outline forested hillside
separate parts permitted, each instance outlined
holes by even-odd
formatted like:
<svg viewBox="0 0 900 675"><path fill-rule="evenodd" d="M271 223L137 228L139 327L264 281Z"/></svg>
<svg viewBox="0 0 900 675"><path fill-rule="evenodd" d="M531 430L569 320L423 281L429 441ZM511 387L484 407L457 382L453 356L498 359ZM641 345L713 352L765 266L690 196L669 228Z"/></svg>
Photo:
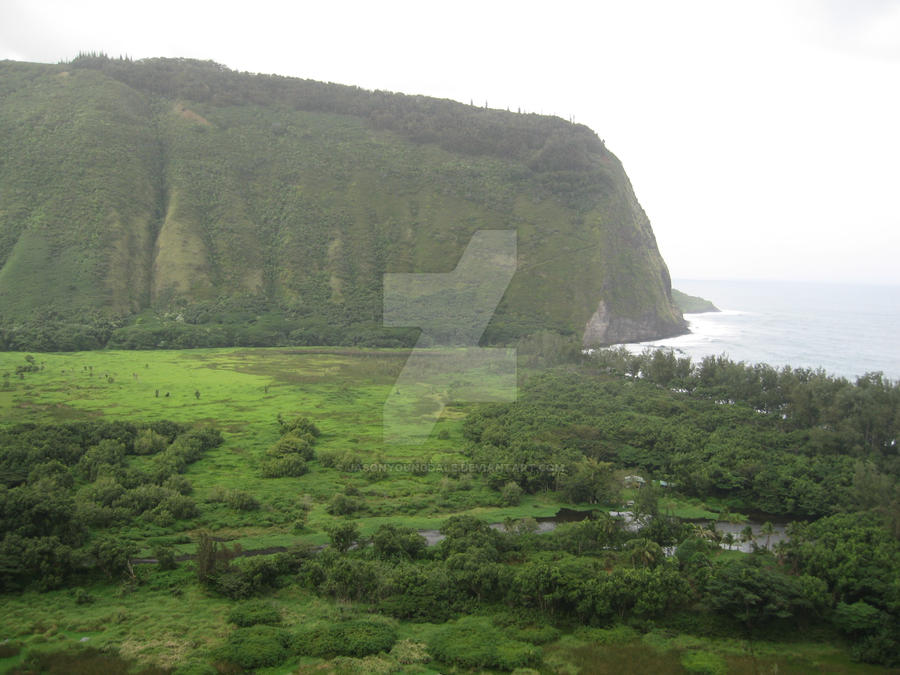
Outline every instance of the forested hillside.
<svg viewBox="0 0 900 675"><path fill-rule="evenodd" d="M671 301L669 276L647 219L618 160L589 128L552 117L487 109L446 101L283 77L237 73L213 63L178 59L118 60L86 55L64 65L0 62L0 347L11 349L85 349L108 344L127 348L299 344L411 344L415 331L381 328L382 275L386 272L446 272L452 270L473 233L481 229L515 229L518 234L518 270L486 333L485 342L502 343L544 328L576 336L592 345L682 332L685 323Z"/></svg>

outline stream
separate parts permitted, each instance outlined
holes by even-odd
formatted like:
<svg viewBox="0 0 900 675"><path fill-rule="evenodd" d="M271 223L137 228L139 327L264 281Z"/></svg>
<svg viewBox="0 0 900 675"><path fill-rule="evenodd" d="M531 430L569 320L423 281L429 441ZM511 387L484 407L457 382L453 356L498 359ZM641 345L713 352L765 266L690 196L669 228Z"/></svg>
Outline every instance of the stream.
<svg viewBox="0 0 900 675"><path fill-rule="evenodd" d="M730 550L735 550L750 553L753 549L753 543L762 548L773 548L777 542L788 540L786 530L788 523L773 523L773 532L768 536L762 533L764 521L749 519L740 523L733 523L703 519L693 519L684 521L716 529L723 534L731 533L735 542L729 546L722 542L721 547ZM535 518L537 525L535 532L539 534L553 531L561 524L581 521L589 518L592 511L580 511L569 509L562 509L553 516ZM638 532L642 525L635 520L632 511L610 511L609 516L622 519L624 530L631 532ZM434 546L446 537L435 529L425 529L417 531L426 541L428 546ZM754 539L750 541L741 541L741 532L749 525L754 535ZM505 523L491 523L490 528L498 530L505 530Z"/></svg>
<svg viewBox="0 0 900 675"><path fill-rule="evenodd" d="M776 543L790 539L786 532L787 522L773 523L773 532L768 536L762 533L764 522L752 519L739 523L733 523L703 519L693 519L686 522L713 527L723 534L730 533L734 536L734 543L728 547L724 542L719 545L728 550L735 550L750 553L754 543L761 548L773 548ZM562 508L553 516L535 518L537 525L535 532L539 534L553 531L561 524L584 521L589 518L593 510L584 511ZM632 511L610 511L609 516L623 519L623 526L627 531L636 532L640 530L641 524L635 520ZM260 549L244 550L236 557L247 557L285 552L290 549L283 546L274 546ZM422 529L417 531L426 541L428 547L434 546L447 537L436 529ZM741 541L741 533L749 524L755 537L752 541ZM158 561L154 558L138 558L131 560L132 564L153 564ZM181 554L174 559L179 562L193 559L197 556L190 554ZM505 530L505 523L490 523L491 528L497 530ZM674 551L674 547L667 547L666 554L671 555ZM314 550L324 549L326 545L319 545Z"/></svg>

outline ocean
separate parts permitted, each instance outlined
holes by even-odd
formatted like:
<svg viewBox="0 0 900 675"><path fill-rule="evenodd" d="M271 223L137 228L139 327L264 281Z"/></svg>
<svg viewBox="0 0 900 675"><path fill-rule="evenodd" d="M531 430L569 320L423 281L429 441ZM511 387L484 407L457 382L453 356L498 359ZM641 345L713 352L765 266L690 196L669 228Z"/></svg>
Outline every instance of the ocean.
<svg viewBox="0 0 900 675"><path fill-rule="evenodd" d="M704 356L725 354L733 360L782 366L821 368L831 374L853 379L865 373L879 371L894 381L900 380L900 286L888 286L785 282L674 280L672 286L686 293L710 300L722 311L718 313L686 314L692 333L676 338L626 345L630 351L640 351L646 347L670 347L697 360Z"/></svg>

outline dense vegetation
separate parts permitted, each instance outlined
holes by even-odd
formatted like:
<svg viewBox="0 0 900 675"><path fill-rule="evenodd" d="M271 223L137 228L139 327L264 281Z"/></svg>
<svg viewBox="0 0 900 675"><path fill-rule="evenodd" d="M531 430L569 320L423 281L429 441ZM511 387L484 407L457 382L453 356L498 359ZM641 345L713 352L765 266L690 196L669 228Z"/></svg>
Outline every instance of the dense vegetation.
<svg viewBox="0 0 900 675"><path fill-rule="evenodd" d="M0 257L0 348L11 350L81 350L108 346L129 349L237 346L331 345L401 346L413 343L418 331L382 328L382 277L385 272L450 272L475 231L483 229L516 229L520 266L484 338L501 344L545 328L580 336L602 299L614 330L627 318L648 337L684 330L669 296L670 281L645 214L638 205L620 163L588 128L551 117L485 109L452 102L281 77L235 73L213 63L178 59L122 60L85 56L63 65L0 63Z"/></svg>
<svg viewBox="0 0 900 675"><path fill-rule="evenodd" d="M735 363L723 357L707 357L697 364L664 350L634 356L623 350L606 350L594 356L587 366L540 375L528 381L518 403L485 408L467 417L465 434L476 444L470 454L479 461L544 467L519 474L499 472L489 479L498 486L512 479L529 492L555 486L565 489L582 474L580 468L558 477L549 470L555 464L587 468L590 462L632 467L670 482L686 495L721 498L731 509L797 517L817 517L857 507L877 506L889 515L900 534L900 494L896 485L900 470L900 387L877 374L864 375L854 383L816 371Z"/></svg>
<svg viewBox="0 0 900 675"><path fill-rule="evenodd" d="M328 414L271 416L282 404L266 403L269 432L253 459L240 446L207 429L168 422L135 423L104 421L9 426L0 431L4 578L7 604L51 602L73 608L49 613L95 637L142 620L123 603L161 603L167 621L181 621L172 603L191 602L190 625L200 622L209 637L162 659L180 672L247 672L286 664L344 672L415 672L574 668L578 662L586 673L654 657L645 668L662 673L671 661L693 673L790 665L779 653L826 641L846 644L857 661L900 665L897 420L900 398L896 384L870 374L853 383L818 372L751 366L713 357L696 364L666 352L638 355L606 350L586 359L566 341L538 335L523 348L529 363L565 362L545 372L530 374L515 404L477 406L450 436L471 464L491 466L483 474L446 471L439 480L429 474L359 471L360 463L385 459L354 440L370 395L343 382L334 356L308 356L330 388L302 408L352 415L351 427L335 427ZM761 511L796 518L786 540L770 547L758 533L752 554L727 550L734 541L709 524L682 520L673 511L690 500L719 509L721 519L741 519L735 512ZM250 552L225 535L241 525L282 522L282 514L293 527L292 545ZM8 657L50 673L54 628L39 622L19 633L28 651L11 642ZM538 498L579 506L589 517L540 534L528 513ZM196 468L212 460L218 473L240 466L234 487L191 490ZM408 516L440 504L442 541L429 547ZM51 377L42 361L17 358L23 379L12 381L36 403L41 379ZM280 365L272 371L299 383L289 398L316 396L315 369L295 368L293 375ZM628 498L639 529L607 513ZM103 661L102 653L70 651L68 663ZM213 380L185 396L199 411ZM240 372L259 372L237 353L225 352ZM647 479L639 490L623 485L622 476L638 472ZM363 355L355 377L380 371ZM130 639L121 639L122 658L138 657ZM295 509L297 492L322 487ZM92 386L114 388L109 375L100 382L84 372ZM157 367L147 363L141 377L150 378ZM816 656L794 666L808 671Z"/></svg>
<svg viewBox="0 0 900 675"><path fill-rule="evenodd" d="M0 547L0 589L6 592L31 585L43 591L66 585L74 576L99 572L111 578L135 575L130 561L137 551L136 545L121 536L123 527L139 523L164 529L198 515L190 481L181 475L189 465L223 441L217 430L193 429L167 421L142 425L114 422L81 422L60 426L26 424L0 430L0 530L4 535ZM147 460L130 462L131 457Z"/></svg>

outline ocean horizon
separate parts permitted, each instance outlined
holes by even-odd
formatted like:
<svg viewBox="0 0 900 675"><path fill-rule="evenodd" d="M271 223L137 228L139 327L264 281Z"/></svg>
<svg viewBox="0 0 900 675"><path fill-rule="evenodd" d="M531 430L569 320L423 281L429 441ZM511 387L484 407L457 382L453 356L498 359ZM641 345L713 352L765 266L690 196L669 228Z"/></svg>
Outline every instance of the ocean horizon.
<svg viewBox="0 0 900 675"><path fill-rule="evenodd" d="M817 369L853 380L866 373L878 372L895 381L900 380L900 286L808 282L678 280L673 280L673 288L708 299L722 311L715 313L685 314L691 332L677 337L624 345L632 352L658 347L670 348L697 361L708 355L725 355L736 361Z"/></svg>

